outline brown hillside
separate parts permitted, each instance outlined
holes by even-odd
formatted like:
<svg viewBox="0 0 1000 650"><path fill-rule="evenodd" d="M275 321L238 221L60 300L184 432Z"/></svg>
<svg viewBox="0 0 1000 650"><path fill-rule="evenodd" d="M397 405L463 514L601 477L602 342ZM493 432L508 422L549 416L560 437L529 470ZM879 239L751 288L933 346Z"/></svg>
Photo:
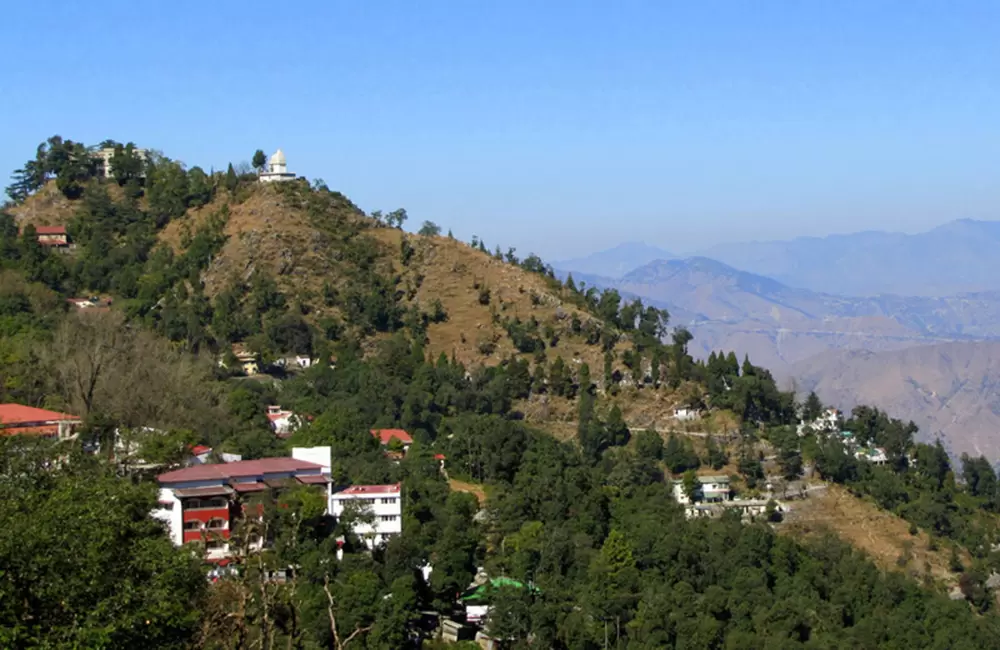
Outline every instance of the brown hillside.
<svg viewBox="0 0 1000 650"><path fill-rule="evenodd" d="M915 535L909 534L910 524L901 518L880 508L866 500L854 496L843 487L831 484L824 489L810 492L810 497L802 501L793 502L787 523L779 527L784 533L803 537L830 532L871 556L883 570L902 570L919 579L925 579L950 588L957 583L958 576L949 569L950 548L943 544L935 549L927 533L920 531ZM959 554L966 566L971 562L967 552L963 551Z"/></svg>
<svg viewBox="0 0 1000 650"><path fill-rule="evenodd" d="M30 196L20 205L15 206L8 211L14 216L19 228L28 225L43 226L66 225L73 216L76 210L76 204L65 197L57 187L55 181L49 181L45 186Z"/></svg>

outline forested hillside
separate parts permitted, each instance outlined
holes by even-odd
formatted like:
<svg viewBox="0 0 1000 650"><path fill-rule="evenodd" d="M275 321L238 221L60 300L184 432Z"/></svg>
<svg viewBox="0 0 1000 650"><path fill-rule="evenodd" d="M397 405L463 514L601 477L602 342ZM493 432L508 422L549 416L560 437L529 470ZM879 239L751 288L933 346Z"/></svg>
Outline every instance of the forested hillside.
<svg viewBox="0 0 1000 650"><path fill-rule="evenodd" d="M889 450L887 467L863 466L840 445L796 437L793 425L823 409L814 396L801 405L763 368L725 352L697 362L686 351L692 337L659 309L557 279L539 258L456 241L428 221L417 234L403 232L406 211L366 214L341 193L303 179L264 187L250 169L212 173L113 142L112 177L104 178L84 145L52 137L18 173L0 222L0 340L3 401L57 408L84 418L80 441L59 443L0 435L0 646L115 648L417 648L481 569L518 581L495 592L486 630L508 648L1000 648L1000 624L985 581L993 568L997 485L989 464L968 458L962 487L940 447L913 444L913 428L876 411L857 411L850 424L864 440ZM237 573L209 584L195 553L171 546L162 527L148 516L157 499L154 479L135 460L161 468L181 465L196 442L252 458L287 454L291 446L330 445L337 484L403 483L403 533L371 554L352 533L352 516L331 520L308 489L263 498L234 539L267 538L268 551L234 558ZM763 494L767 463L794 481L811 462L822 475L868 497L972 557L955 554L964 600L950 601L936 585L876 567L869 558L830 535L801 541L775 531L776 510L749 522L735 516L689 520L671 494L670 478L731 470L746 494ZM625 415L644 401L664 410L679 404L729 425L698 439L630 427ZM398 464L368 432L375 427L403 427L416 441ZM266 418L266 405L280 403L306 419L288 441L274 436ZM574 435L562 443L550 434L538 404L561 408ZM37 226L66 224L72 248L57 250L39 243ZM249 378L237 371L232 344L252 350L264 372ZM292 373L273 363L293 353L320 361ZM93 295L105 306L74 307L66 299ZM112 442L124 436L139 451L123 454ZM485 501L451 486L474 485Z"/></svg>

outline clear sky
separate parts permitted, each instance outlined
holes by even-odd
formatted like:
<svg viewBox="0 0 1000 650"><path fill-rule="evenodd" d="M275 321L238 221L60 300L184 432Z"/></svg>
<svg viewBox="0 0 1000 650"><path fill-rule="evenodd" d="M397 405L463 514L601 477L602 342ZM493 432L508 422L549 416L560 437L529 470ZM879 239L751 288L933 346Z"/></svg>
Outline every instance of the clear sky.
<svg viewBox="0 0 1000 650"><path fill-rule="evenodd" d="M707 0L630 2L409 0L211 1L33 0L5 5L0 36L6 54L0 72L0 171L12 170L33 154L36 143L55 133L91 144L109 137L161 150L169 156L208 168L249 159L256 148L285 150L291 171L323 179L367 210L407 208L413 225L430 218L466 240L472 235L556 260L636 239L684 252L720 242L878 229L919 231L958 217L1000 219L1000 3L995 0Z"/></svg>

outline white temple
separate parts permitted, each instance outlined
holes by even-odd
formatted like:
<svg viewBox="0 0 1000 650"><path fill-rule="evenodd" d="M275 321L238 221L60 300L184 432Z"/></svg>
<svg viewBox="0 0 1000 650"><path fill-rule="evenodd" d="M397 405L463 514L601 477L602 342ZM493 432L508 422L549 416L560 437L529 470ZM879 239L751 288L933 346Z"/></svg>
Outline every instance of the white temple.
<svg viewBox="0 0 1000 650"><path fill-rule="evenodd" d="M285 156L279 148L270 158L265 171L260 172L259 177L260 182L272 182L294 180L296 175L287 171L287 164Z"/></svg>

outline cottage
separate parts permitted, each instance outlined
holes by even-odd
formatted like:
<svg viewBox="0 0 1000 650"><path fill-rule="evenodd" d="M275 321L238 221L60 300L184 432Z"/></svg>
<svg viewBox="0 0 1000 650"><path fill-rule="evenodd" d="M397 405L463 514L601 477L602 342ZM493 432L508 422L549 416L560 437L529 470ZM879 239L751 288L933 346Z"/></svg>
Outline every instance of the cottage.
<svg viewBox="0 0 1000 650"><path fill-rule="evenodd" d="M400 452L404 455L413 443L413 438L405 430L399 429L372 429L370 432L372 436L378 439L383 447L387 448L387 452Z"/></svg>
<svg viewBox="0 0 1000 650"><path fill-rule="evenodd" d="M76 427L81 424L82 419L76 416L18 404L0 404L0 436L7 435L29 435L56 438L61 440L75 438Z"/></svg>

